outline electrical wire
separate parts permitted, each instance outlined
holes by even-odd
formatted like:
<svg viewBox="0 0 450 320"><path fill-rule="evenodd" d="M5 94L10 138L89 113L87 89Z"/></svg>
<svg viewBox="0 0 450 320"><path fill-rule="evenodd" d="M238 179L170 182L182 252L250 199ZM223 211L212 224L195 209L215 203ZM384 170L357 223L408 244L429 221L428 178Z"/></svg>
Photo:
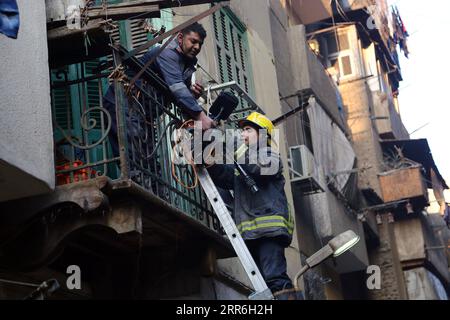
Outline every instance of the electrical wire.
<svg viewBox="0 0 450 320"><path fill-rule="evenodd" d="M177 148L182 142L191 141L186 135L183 140L181 136L176 140L172 149L171 166L172 170L172 175L176 182L186 189L191 190L197 188L198 184L198 175L197 168L195 164L192 156L188 155L184 152L183 153L184 158L187 160L187 164L192 170L194 176L193 179L193 184L189 185L183 182L181 178L176 174L175 156L177 153ZM190 126L193 127L194 123L194 120L185 121L179 129L182 134L186 128Z"/></svg>
<svg viewBox="0 0 450 320"><path fill-rule="evenodd" d="M338 49L338 52L341 52L341 48L337 30L334 16L333 11L332 4L333 0L330 0L330 7L332 15L332 21L334 28L335 38ZM336 0L334 1L337 2Z"/></svg>

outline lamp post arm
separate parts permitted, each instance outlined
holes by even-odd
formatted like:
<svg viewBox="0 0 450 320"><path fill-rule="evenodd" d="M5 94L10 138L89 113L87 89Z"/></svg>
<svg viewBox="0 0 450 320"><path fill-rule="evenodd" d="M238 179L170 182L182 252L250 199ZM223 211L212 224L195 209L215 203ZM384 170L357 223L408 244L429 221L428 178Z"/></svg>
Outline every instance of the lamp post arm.
<svg viewBox="0 0 450 320"><path fill-rule="evenodd" d="M305 265L297 274L294 279L294 282L295 290L298 291L300 290L298 283L299 278L307 271L310 269L309 265Z"/></svg>

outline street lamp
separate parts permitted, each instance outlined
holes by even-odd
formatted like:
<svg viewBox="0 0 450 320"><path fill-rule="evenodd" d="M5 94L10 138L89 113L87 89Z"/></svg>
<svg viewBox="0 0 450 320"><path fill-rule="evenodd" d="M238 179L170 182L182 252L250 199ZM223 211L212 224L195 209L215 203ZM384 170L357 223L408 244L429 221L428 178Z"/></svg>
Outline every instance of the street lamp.
<svg viewBox="0 0 450 320"><path fill-rule="evenodd" d="M300 291L300 288L298 286L298 279L307 271L312 268L313 268L332 256L337 257L341 255L350 249L358 243L361 238L356 234L353 231L349 230L337 236L329 241L327 245L318 251L306 260L306 264L298 273L295 277L294 282L296 291Z"/></svg>

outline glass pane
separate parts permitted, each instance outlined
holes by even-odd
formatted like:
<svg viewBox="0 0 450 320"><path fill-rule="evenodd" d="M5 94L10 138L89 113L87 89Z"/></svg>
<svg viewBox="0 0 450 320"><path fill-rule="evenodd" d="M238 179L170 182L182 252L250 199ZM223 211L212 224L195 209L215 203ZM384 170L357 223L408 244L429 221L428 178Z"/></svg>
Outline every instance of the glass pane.
<svg viewBox="0 0 450 320"><path fill-rule="evenodd" d="M350 46L347 33L344 33L339 35L339 40L340 50L346 50L350 49Z"/></svg>
<svg viewBox="0 0 450 320"><path fill-rule="evenodd" d="M351 75L352 73L351 63L350 56L344 56L346 57L342 57L341 60L343 70L343 74L344 76Z"/></svg>

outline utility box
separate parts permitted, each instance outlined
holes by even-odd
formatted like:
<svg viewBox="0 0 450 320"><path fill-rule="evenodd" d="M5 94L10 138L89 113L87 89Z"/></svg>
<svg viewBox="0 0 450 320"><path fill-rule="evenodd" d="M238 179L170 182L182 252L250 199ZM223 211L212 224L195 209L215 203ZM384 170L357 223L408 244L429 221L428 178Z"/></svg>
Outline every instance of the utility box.
<svg viewBox="0 0 450 320"><path fill-rule="evenodd" d="M427 202L428 202L428 195L427 186L422 175L422 166L408 167L410 168L399 169L379 174L379 180L381 188L383 200L386 203L416 198L420 198Z"/></svg>

